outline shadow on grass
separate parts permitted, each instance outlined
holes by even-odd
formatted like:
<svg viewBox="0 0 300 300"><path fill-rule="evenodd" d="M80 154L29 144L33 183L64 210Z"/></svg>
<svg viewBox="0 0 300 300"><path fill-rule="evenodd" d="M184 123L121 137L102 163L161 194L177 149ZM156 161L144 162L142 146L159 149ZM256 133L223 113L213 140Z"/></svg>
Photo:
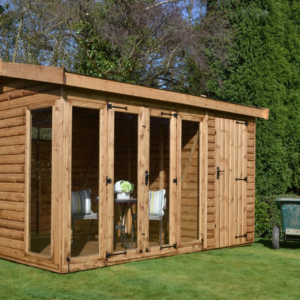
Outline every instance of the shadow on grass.
<svg viewBox="0 0 300 300"><path fill-rule="evenodd" d="M299 242L289 241L284 242L283 240L280 240L280 248L289 249L300 249L300 240ZM255 243L261 244L265 247L272 249L272 240L260 239L255 241L257 242Z"/></svg>

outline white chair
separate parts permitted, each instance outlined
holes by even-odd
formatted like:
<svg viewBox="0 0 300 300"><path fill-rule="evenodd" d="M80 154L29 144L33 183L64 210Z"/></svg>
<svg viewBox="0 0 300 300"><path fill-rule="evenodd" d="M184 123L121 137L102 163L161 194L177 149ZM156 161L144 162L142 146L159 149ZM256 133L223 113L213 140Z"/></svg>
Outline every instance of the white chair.
<svg viewBox="0 0 300 300"><path fill-rule="evenodd" d="M162 223L164 215L164 211L166 210L166 196L165 198L166 190L164 189L157 191L149 191L149 221L151 220L155 220L160 221L160 246L162 243Z"/></svg>

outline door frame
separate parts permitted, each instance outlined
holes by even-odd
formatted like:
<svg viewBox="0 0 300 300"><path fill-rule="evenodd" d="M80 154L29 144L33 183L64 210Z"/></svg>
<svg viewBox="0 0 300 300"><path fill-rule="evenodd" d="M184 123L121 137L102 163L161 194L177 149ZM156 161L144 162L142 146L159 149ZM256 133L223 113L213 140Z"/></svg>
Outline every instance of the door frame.
<svg viewBox="0 0 300 300"><path fill-rule="evenodd" d="M147 129L142 126L145 122L145 118L146 116L143 111L143 107L128 105L128 104L112 102L112 108L107 109L107 173L107 178L111 180L112 184L107 184L107 213L106 220L107 224L106 233L106 253L117 254L125 251L113 251L114 245L113 246L114 235L114 202L110 199L114 199L114 150L115 128L115 112L120 112L134 114L138 117L138 162L137 168L138 202L137 206L138 210L137 229L137 248L133 249L126 249L126 254L123 254L109 257L105 257L108 264L116 262L140 258L144 257L140 250L144 249L139 245L143 245L140 232L144 229L140 226L143 221L142 215L144 214L143 209L144 209L143 200L143 188L144 180L140 173L142 166L138 165L143 162L142 155L147 133ZM125 110L119 107L121 107L127 108ZM113 106L120 106L117 108Z"/></svg>
<svg viewBox="0 0 300 300"><path fill-rule="evenodd" d="M154 246L150 247L149 242L149 185L147 186L144 185L144 203L146 208L146 212L144 220L146 232L146 237L144 241L143 249L146 251L144 255L145 257L162 255L170 253L176 253L178 245L177 236L177 200L178 202L177 191L178 180L177 173L177 132L178 112L162 109L149 109L145 108L145 110L148 110L148 131L147 135L148 143L146 144L144 149L147 154L147 163L143 171L143 175L145 178L145 172L146 170L150 171L150 117L166 118L170 120L170 127L169 131L170 137L169 170L169 199L166 200L169 201L169 244L163 246L170 246L170 247L161 249L161 246ZM177 178L177 185L173 180Z"/></svg>

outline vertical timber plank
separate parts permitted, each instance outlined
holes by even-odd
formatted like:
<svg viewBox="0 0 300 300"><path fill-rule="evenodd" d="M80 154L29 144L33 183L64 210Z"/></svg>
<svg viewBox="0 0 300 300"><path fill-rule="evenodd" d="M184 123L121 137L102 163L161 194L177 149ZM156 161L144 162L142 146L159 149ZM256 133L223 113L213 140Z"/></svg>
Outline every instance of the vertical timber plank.
<svg viewBox="0 0 300 300"><path fill-rule="evenodd" d="M199 221L199 238L203 240L203 249L207 249L207 194L208 184L207 186L208 179L207 175L208 171L208 116L207 113L202 122L199 123L199 139L198 139L200 143L199 148L199 169L200 167L199 174L199 209L200 207L199 216L200 216Z"/></svg>
<svg viewBox="0 0 300 300"><path fill-rule="evenodd" d="M172 180L176 178L177 172L177 155L176 157L177 151L177 141L176 137L177 137L176 133L177 123L177 118L173 117L170 120L170 165L169 188L170 201L169 208L169 224L170 228L169 233L170 234L169 241L170 244L173 244L178 241L176 241L176 226L177 210L176 208L178 199L177 196L177 185Z"/></svg>
<svg viewBox="0 0 300 300"><path fill-rule="evenodd" d="M243 174L242 163L243 142L242 133L242 129L240 124L237 125L238 133L238 160L237 164L238 168L237 178L242 178ZM238 199L238 236L242 236L242 199L243 195L242 194L242 183L241 181L237 181ZM242 244L242 238L238 238L238 244Z"/></svg>
<svg viewBox="0 0 300 300"><path fill-rule="evenodd" d="M149 143L150 129L149 131L150 123L150 113L148 108L141 107L140 110L138 125L138 217L137 240L138 250L142 250L144 252L149 243L149 219L148 215L149 205L149 200L148 189L145 185L145 172L147 169L149 173Z"/></svg>
<svg viewBox="0 0 300 300"><path fill-rule="evenodd" d="M241 180L242 184L242 235L244 235L247 231L247 182ZM242 136L243 142L242 161L242 165L243 173L242 178L248 177L247 176L247 126L243 125L242 126ZM242 239L242 243L246 243L247 239L248 238L243 237Z"/></svg>
<svg viewBox="0 0 300 300"><path fill-rule="evenodd" d="M62 241L62 225L62 211L61 213L62 206L64 185L63 180L63 153L64 151L63 146L63 142L64 116L64 112L65 104L63 99L57 100L53 109L53 117L52 146L52 190L52 196L51 203L52 201L51 214L51 255L53 255L54 263L59 266L60 273L62 268L61 262L62 256L61 250L62 251L61 243Z"/></svg>
<svg viewBox="0 0 300 300"><path fill-rule="evenodd" d="M107 122L108 126L107 128L108 140L108 144L107 149L108 153L107 158L108 158L107 167L107 176L112 180L112 184L108 184L107 189L107 225L107 244L106 248L108 253L113 253L114 247L113 242L114 244L114 233L115 235L114 228L114 140L115 122L114 117L115 119L115 114L114 109L109 109L107 112Z"/></svg>
<svg viewBox="0 0 300 300"><path fill-rule="evenodd" d="M239 185L238 181L234 181L234 240L234 245L238 245L238 239L235 238L235 236L239 236L239 218L238 220L239 213L238 206L239 208L238 196L239 198L238 189L238 185ZM238 173L239 163L238 159L239 147L239 137L238 139L239 133L239 127L236 123L236 121L234 121L234 171L234 178L238 178L239 174Z"/></svg>
<svg viewBox="0 0 300 300"><path fill-rule="evenodd" d="M71 186L72 158L72 105L64 100L63 99L65 108L64 113L64 119L63 142L64 152L63 173L63 186L64 184L62 203L62 240L62 266L67 264L66 258L71 256Z"/></svg>
<svg viewBox="0 0 300 300"><path fill-rule="evenodd" d="M32 121L31 123L32 116L31 118L31 113L28 109L26 112L26 129L25 162L25 225L24 229L25 247L25 253L28 253L30 248L30 224L31 220L30 207L31 200L30 202L31 196L31 125Z"/></svg>
<svg viewBox="0 0 300 300"><path fill-rule="evenodd" d="M221 122L221 133L220 154L220 170L224 171L224 172L220 174L220 180L219 178L220 184L220 247L224 247L225 245L225 193L225 186L224 173L226 177L227 175L225 172L225 166L224 162L225 154L225 121L222 117Z"/></svg>
<svg viewBox="0 0 300 300"><path fill-rule="evenodd" d="M229 178L230 173L229 168L229 162L230 142L230 120L228 119L224 119L225 125L225 135L224 156L224 184L225 182L224 189L224 226L224 245L226 248L229 244L229 187L230 183Z"/></svg>
<svg viewBox="0 0 300 300"><path fill-rule="evenodd" d="M107 213L106 215L108 205L107 200L106 185L107 163L107 144L108 138L107 134L108 130L107 123L107 105L105 108L99 111L100 117L100 122L99 127L100 125L99 147L100 151L99 172L100 172L99 177L99 209L98 213L99 217L99 226L98 230L99 234L99 251L101 257L105 258L106 240L108 229L108 224Z"/></svg>
<svg viewBox="0 0 300 300"><path fill-rule="evenodd" d="M215 221L216 227L215 234L216 248L220 248L220 230L221 226L220 221L220 199L221 201L220 192L220 179L216 178L215 191L215 210L216 208L215 217ZM222 137L221 130L221 121L220 117L215 119L216 137L216 141L215 139L216 147L216 167L220 167L220 161L221 135Z"/></svg>
<svg viewBox="0 0 300 300"><path fill-rule="evenodd" d="M182 137L182 120L180 114L178 117L177 124L177 128L176 133L177 131L177 196L176 209L177 213L176 218L176 231L177 229L176 241L181 242L181 183L181 157Z"/></svg>
<svg viewBox="0 0 300 300"><path fill-rule="evenodd" d="M230 119L230 123L229 140L230 140L229 145L229 192L228 190L229 198L229 246L231 246L235 244L235 231L234 220L235 216L234 209L234 203L235 205L234 198L235 178L234 179L235 169L235 157L234 136L234 121Z"/></svg>

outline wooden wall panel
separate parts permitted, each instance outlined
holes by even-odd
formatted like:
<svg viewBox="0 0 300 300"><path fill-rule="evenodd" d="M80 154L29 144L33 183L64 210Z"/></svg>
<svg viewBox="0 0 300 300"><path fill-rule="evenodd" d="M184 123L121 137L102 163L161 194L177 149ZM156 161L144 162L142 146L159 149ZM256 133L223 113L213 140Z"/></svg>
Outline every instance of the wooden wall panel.
<svg viewBox="0 0 300 300"><path fill-rule="evenodd" d="M24 214L25 166L25 148L24 144L25 140L25 133L24 129L25 119L25 109L12 109L8 111L3 111L0 118L1 138L3 141L0 145L0 246L12 249L24 250ZM20 140L22 140L22 145L20 145ZM21 127L21 130L17 130ZM6 146L8 143L10 146Z"/></svg>
<svg viewBox="0 0 300 300"><path fill-rule="evenodd" d="M26 124L26 105L43 102L52 99L59 99L59 86L51 84L27 80L13 79L9 79L1 77L0 82L0 162L0 229L1 235L5 240L1 240L1 248L6 250L0 253L18 261L23 260L28 263L38 261L35 259L27 258L23 255L25 248L25 242L26 238L24 234L25 224L25 209L24 205L25 195L25 136L26 132L25 128ZM48 222L50 215L44 215L43 221ZM47 213L48 209L44 208L42 213ZM15 249L9 253L9 249ZM53 265L49 261L48 266ZM13 241L17 240L19 244ZM51 92L56 89L55 93ZM43 189L47 192L47 188ZM33 149L34 154L36 149ZM40 262L41 266L44 263Z"/></svg>

